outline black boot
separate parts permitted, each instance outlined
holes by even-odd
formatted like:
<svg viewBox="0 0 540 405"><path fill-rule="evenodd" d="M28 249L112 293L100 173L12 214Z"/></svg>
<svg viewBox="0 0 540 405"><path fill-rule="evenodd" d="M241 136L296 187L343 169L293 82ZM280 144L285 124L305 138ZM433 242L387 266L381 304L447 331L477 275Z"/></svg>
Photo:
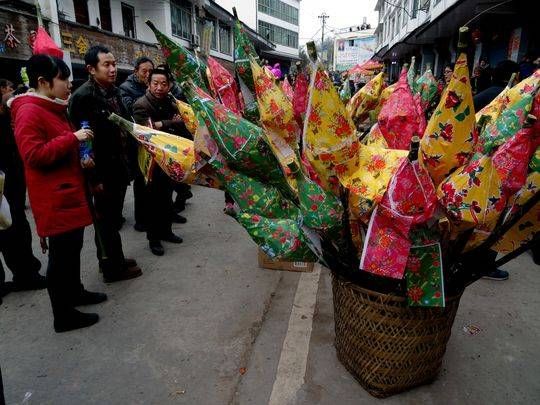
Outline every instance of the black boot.
<svg viewBox="0 0 540 405"><path fill-rule="evenodd" d="M54 323L54 328L57 333L61 333L86 327L93 325L99 321L99 316L94 313L83 313L74 309L64 315L60 316L55 316Z"/></svg>
<svg viewBox="0 0 540 405"><path fill-rule="evenodd" d="M22 279L17 278L13 280L12 291L40 290L47 288L46 278L38 273L36 273L29 277Z"/></svg>
<svg viewBox="0 0 540 405"><path fill-rule="evenodd" d="M158 240L150 240L149 242L149 246L152 253L157 256L163 256L164 254L164 249L160 241Z"/></svg>
<svg viewBox="0 0 540 405"><path fill-rule="evenodd" d="M101 303L107 300L107 295L103 293L97 292L91 292L86 290L82 290L82 292L74 299L73 304L75 306L93 305Z"/></svg>

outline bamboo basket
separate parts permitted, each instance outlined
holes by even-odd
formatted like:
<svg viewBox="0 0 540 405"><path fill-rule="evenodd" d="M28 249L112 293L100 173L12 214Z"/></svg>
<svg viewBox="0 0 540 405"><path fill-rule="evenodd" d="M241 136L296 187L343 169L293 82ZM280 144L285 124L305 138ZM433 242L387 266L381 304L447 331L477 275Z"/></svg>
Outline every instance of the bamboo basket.
<svg viewBox="0 0 540 405"><path fill-rule="evenodd" d="M437 376L440 370L461 296L461 294L447 299L445 308L430 308L408 307L406 297L380 293L366 289L347 281L338 275L333 274L333 290L335 321L335 344L338 358L345 367L372 396L383 398L404 391L416 386L432 382Z"/></svg>

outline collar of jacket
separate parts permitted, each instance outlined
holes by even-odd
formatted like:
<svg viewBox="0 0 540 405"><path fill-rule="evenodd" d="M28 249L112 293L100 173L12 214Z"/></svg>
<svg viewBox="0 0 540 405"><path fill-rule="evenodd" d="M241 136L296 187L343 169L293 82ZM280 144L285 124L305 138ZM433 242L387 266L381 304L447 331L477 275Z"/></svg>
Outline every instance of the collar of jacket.
<svg viewBox="0 0 540 405"><path fill-rule="evenodd" d="M170 103L171 102L171 98L170 94L166 94L168 95L162 99L159 99L152 94L149 89L146 92L146 96L151 103L155 105L166 105Z"/></svg>
<svg viewBox="0 0 540 405"><path fill-rule="evenodd" d="M118 95L118 88L114 85L113 84L110 88L106 88L102 86L92 77L90 77L89 80L95 91L99 92L99 94L108 99Z"/></svg>

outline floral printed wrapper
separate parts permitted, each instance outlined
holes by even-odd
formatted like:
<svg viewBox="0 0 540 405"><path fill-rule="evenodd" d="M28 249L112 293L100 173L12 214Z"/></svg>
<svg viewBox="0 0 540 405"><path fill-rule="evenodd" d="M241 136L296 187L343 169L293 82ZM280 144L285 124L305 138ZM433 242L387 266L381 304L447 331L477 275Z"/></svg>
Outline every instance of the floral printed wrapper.
<svg viewBox="0 0 540 405"><path fill-rule="evenodd" d="M195 167L195 153L193 141L179 136L173 135L130 122L115 114L111 114L109 119L134 136L138 141L152 157L155 163L174 181L192 184L197 182L198 177ZM219 181L207 183L219 187Z"/></svg>
<svg viewBox="0 0 540 405"><path fill-rule="evenodd" d="M297 76L295 84L294 92L293 97L293 109L295 117L301 128L303 128L305 116L307 108L309 93L309 80L306 74L300 72Z"/></svg>
<svg viewBox="0 0 540 405"><path fill-rule="evenodd" d="M226 164L214 160L212 164L216 169L217 176L224 185L225 190L227 191L237 204L240 212L260 215L269 218L278 218L297 219L300 213L298 207L284 197L277 188L260 182L248 176L228 168Z"/></svg>
<svg viewBox="0 0 540 405"><path fill-rule="evenodd" d="M479 141L481 147L481 151L485 154L489 154L493 152L494 148L503 144L508 139L515 135L522 127L528 114L532 108L533 95L531 90L531 93L526 93L514 103L510 103L494 122L488 123L480 134Z"/></svg>
<svg viewBox="0 0 540 405"><path fill-rule="evenodd" d="M396 215L383 205L378 205L373 212L369 225L362 253L360 264L361 269L380 276L402 279L411 245L408 235L413 222L411 217Z"/></svg>
<svg viewBox="0 0 540 405"><path fill-rule="evenodd" d="M429 68L424 74L417 79L415 88L418 92L420 96L420 102L423 110L426 111L432 106L437 99L438 90L437 82L432 72Z"/></svg>
<svg viewBox="0 0 540 405"><path fill-rule="evenodd" d="M500 253L507 254L517 249L531 240L540 232L540 203L536 203L510 230L506 232L500 240L494 245L493 249ZM527 202L534 194L540 190L540 173L532 171L529 175L525 184L519 192L512 196L508 204L510 208L506 217L505 222L515 214L517 210Z"/></svg>
<svg viewBox="0 0 540 405"><path fill-rule="evenodd" d="M444 280L442 262L442 255L441 246L436 235L426 235L426 230L419 230L413 229L410 236L413 243L410 250L406 268L407 297L409 306L432 307L445 307Z"/></svg>
<svg viewBox="0 0 540 405"><path fill-rule="evenodd" d="M358 169L358 154L359 144L354 125L347 113L331 80L322 65L318 63L312 74L306 118L304 125L303 151L305 156L320 177L323 187L327 191L332 191L335 195L339 195L339 177L349 175Z"/></svg>
<svg viewBox="0 0 540 405"><path fill-rule="evenodd" d="M440 101L429 121L420 147L422 164L427 168L436 186L440 184L449 174L457 168L463 166L469 160L475 144L474 130L475 126L475 120L473 100L466 55L461 53L456 63L452 77L449 84L444 91Z"/></svg>
<svg viewBox="0 0 540 405"><path fill-rule="evenodd" d="M533 152L533 134L534 127L523 127L517 134L500 146L492 156L493 164L502 182L502 191L507 198L519 191L526 181L528 172L528 168Z"/></svg>
<svg viewBox="0 0 540 405"><path fill-rule="evenodd" d="M211 80L211 84L214 90L222 104L231 111L239 115L241 114L241 107L238 99L239 95L239 90L233 76L215 59L213 57L209 56L207 60Z"/></svg>
<svg viewBox="0 0 540 405"><path fill-rule="evenodd" d="M177 107L181 117L186 127L191 134L195 135L198 126L198 122L193 111L192 107L188 104L180 100L176 100Z"/></svg>
<svg viewBox="0 0 540 405"><path fill-rule="evenodd" d="M348 82L348 80L344 80L344 81L339 93L341 99L344 103L348 103L348 102L351 98L351 93L350 86Z"/></svg>
<svg viewBox="0 0 540 405"><path fill-rule="evenodd" d="M306 176L299 166L293 164L291 169L295 176L298 189L298 197L300 210L302 214L304 224L311 229L322 232L332 229L340 227L342 223L343 211L343 207L340 200L333 194L324 190L321 186Z"/></svg>
<svg viewBox="0 0 540 405"><path fill-rule="evenodd" d="M240 78L246 85L251 92L255 93L255 87L251 68L250 57L252 57L258 61L259 57L252 42L250 41L240 20L236 19L233 27L234 35L234 41L235 47L234 51L235 69Z"/></svg>
<svg viewBox="0 0 540 405"><path fill-rule="evenodd" d="M289 261L296 261L317 262L317 256L311 249L311 242L297 221L289 219L274 219L266 218L256 214L245 213L241 213L235 219L243 226L254 241L270 258Z"/></svg>
<svg viewBox="0 0 540 405"><path fill-rule="evenodd" d="M294 95L294 90L287 76L283 81L281 87L283 92L291 103L293 103L292 102Z"/></svg>
<svg viewBox="0 0 540 405"><path fill-rule="evenodd" d="M286 193L291 191L280 165L267 142L263 130L259 127L229 111L225 107L206 96L196 88L187 85L184 86L185 92L195 113L199 120L204 122L209 131L210 136L215 142L226 163L233 169L250 176L256 178L262 182L277 186L281 191Z"/></svg>
<svg viewBox="0 0 540 405"><path fill-rule="evenodd" d="M264 73L263 68L258 65L255 60L251 59L251 66L260 114L260 120L262 125L265 130L270 131L285 141L294 151L298 151L300 136L300 129L294 117L294 113L292 103L271 77Z"/></svg>
<svg viewBox="0 0 540 405"><path fill-rule="evenodd" d="M157 29L152 22L146 20L146 24L151 28L160 44L162 53L175 76L177 81L180 82L190 79L198 86L208 92L209 87L206 73L207 67L199 58L195 56L181 45L173 41Z"/></svg>
<svg viewBox="0 0 540 405"><path fill-rule="evenodd" d="M539 172L540 174L540 147L538 147L535 152L531 160L530 165L529 165L532 171Z"/></svg>
<svg viewBox="0 0 540 405"><path fill-rule="evenodd" d="M358 220L359 218L366 224L369 220L369 216L374 208L382 199L391 179L408 153L407 151L386 149L369 146L361 146L359 153L359 169L351 175L343 178L342 183L349 191L349 210L351 218Z"/></svg>
<svg viewBox="0 0 540 405"><path fill-rule="evenodd" d="M234 56L235 70L238 76L240 87L244 102L244 117L251 122L257 124L259 119L259 113L255 93L255 88L251 66L250 57L254 58L258 64L259 58L252 43L248 37L241 22L237 18L233 27L234 33L234 45L235 43Z"/></svg>
<svg viewBox="0 0 540 405"><path fill-rule="evenodd" d="M398 86L398 82L397 82L393 84L389 86L388 86L382 90L378 103L374 110L370 113L374 118L374 120L377 120L382 108L386 103L397 87Z"/></svg>
<svg viewBox="0 0 540 405"><path fill-rule="evenodd" d="M364 243L364 238L363 225L361 221L349 217L349 228L352 241L354 248L355 248L356 256L360 259L362 255Z"/></svg>
<svg viewBox="0 0 540 405"><path fill-rule="evenodd" d="M409 150L412 137L416 135L421 136L424 132L426 126L425 115L420 106L418 99L414 97L407 83L407 78L406 71L403 70L396 88L384 105L378 117L378 122L379 128L391 149L396 149Z"/></svg>
<svg viewBox="0 0 540 405"><path fill-rule="evenodd" d="M375 123L370 129L369 133L363 138L361 142L363 145L376 147L388 149L388 144L382 133L379 128L378 123Z"/></svg>
<svg viewBox="0 0 540 405"><path fill-rule="evenodd" d="M502 181L490 157L482 156L481 158L470 162L465 166L451 174L438 188L438 197L448 216L461 230L473 227L494 223L505 208L507 200L503 191Z"/></svg>
<svg viewBox="0 0 540 405"><path fill-rule="evenodd" d="M352 119L356 122L363 122L369 117L369 113L377 106L381 93L384 88L384 75L382 72L375 76L351 98L347 105L347 112ZM348 84L346 84L347 88Z"/></svg>
<svg viewBox="0 0 540 405"><path fill-rule="evenodd" d="M507 87L487 105L478 112L476 114L476 121L478 122L482 115L489 117L491 122L494 122L509 104L513 104L525 94L529 93L535 86L537 86L540 79L540 69L537 69L532 75L518 83L513 87Z"/></svg>
<svg viewBox="0 0 540 405"><path fill-rule="evenodd" d="M399 279L403 277L411 243L409 236L409 231L412 226L423 224L433 217L437 203L436 191L430 176L417 160L412 162L405 158L391 180L381 202L375 210L370 221L360 265L361 269L377 274Z"/></svg>
<svg viewBox="0 0 540 405"><path fill-rule="evenodd" d="M408 69L407 74L407 82L412 93L418 93L416 86L416 80L415 82L416 74L416 68L415 64L416 58L413 56L411 60L411 63Z"/></svg>

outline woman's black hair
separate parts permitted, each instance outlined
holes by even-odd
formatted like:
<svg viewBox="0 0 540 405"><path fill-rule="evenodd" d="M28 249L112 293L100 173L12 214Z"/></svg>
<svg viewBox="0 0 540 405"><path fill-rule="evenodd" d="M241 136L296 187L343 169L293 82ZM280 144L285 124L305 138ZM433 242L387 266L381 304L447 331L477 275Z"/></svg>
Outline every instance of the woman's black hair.
<svg viewBox="0 0 540 405"><path fill-rule="evenodd" d="M33 55L27 62L27 73L29 80L29 84L31 88L38 88L38 81L39 77L43 77L52 87L53 78L57 77L60 79L64 80L70 77L71 71L65 62L61 59L52 56L41 54Z"/></svg>

